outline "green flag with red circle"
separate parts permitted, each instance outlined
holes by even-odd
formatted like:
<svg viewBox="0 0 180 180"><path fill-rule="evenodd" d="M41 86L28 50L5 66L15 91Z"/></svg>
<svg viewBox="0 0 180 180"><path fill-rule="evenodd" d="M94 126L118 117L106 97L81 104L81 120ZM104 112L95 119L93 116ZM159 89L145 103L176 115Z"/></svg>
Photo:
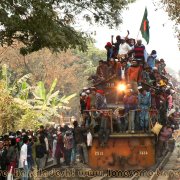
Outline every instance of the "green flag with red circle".
<svg viewBox="0 0 180 180"><path fill-rule="evenodd" d="M149 37L150 39L149 30L149 24L148 17L147 19L148 13L147 8L145 8L145 10L141 25L140 30L143 38L146 40L147 44L149 43Z"/></svg>

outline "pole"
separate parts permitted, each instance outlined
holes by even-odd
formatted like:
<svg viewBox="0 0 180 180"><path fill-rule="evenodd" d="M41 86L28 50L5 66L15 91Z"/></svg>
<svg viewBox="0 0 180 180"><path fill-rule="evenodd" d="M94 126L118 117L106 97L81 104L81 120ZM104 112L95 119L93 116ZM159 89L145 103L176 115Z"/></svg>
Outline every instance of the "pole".
<svg viewBox="0 0 180 180"><path fill-rule="evenodd" d="M139 30L136 38L136 42L137 40L140 32L140 28Z"/></svg>

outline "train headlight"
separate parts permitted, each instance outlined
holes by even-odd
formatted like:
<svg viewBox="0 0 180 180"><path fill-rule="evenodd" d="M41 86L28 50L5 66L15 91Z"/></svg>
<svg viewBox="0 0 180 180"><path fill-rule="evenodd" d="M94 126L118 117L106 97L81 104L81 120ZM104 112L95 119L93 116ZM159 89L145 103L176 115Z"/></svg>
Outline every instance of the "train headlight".
<svg viewBox="0 0 180 180"><path fill-rule="evenodd" d="M124 84L118 84L117 87L117 91L122 92L126 90L126 85Z"/></svg>

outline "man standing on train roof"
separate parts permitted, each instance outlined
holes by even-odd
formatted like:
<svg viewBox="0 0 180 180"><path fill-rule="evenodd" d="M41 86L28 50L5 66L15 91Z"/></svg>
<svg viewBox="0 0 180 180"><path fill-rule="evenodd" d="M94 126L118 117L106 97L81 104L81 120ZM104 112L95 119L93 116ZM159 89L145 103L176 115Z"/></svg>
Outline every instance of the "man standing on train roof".
<svg viewBox="0 0 180 180"><path fill-rule="evenodd" d="M123 56L124 54L124 56L128 54L132 49L132 47L130 47L128 43L127 44L125 38L122 38L121 41L121 43L119 47L119 53L117 53L121 56Z"/></svg>
<svg viewBox="0 0 180 180"><path fill-rule="evenodd" d="M134 47L134 51L133 49L134 54L134 58L139 62L137 63L143 62L144 64L145 58L145 47L142 43L142 40L138 39L140 40L137 40L137 43Z"/></svg>
<svg viewBox="0 0 180 180"><path fill-rule="evenodd" d="M146 89L145 89L140 86L139 88L138 86L139 91L138 98L138 104L140 111L139 115L140 119L140 126L141 130L145 131L143 132L148 132L149 128L148 130L149 126L149 109L151 106L151 96L150 92L147 92Z"/></svg>
<svg viewBox="0 0 180 180"><path fill-rule="evenodd" d="M111 43L109 42L107 42L106 46L105 44L105 48L107 51L107 61L108 61L112 58L113 54L113 47Z"/></svg>
<svg viewBox="0 0 180 180"><path fill-rule="evenodd" d="M119 51L119 47L121 43L121 37L119 36L120 35L116 36L116 41L114 44L113 39L114 36L112 34L111 39L112 46L113 44L115 48L114 51L116 52L113 52L114 56L117 57Z"/></svg>
<svg viewBox="0 0 180 180"><path fill-rule="evenodd" d="M147 61L147 65L148 63L149 67L151 67L152 70L155 66L155 62L157 55L157 54L156 50L152 50L151 54L148 58Z"/></svg>

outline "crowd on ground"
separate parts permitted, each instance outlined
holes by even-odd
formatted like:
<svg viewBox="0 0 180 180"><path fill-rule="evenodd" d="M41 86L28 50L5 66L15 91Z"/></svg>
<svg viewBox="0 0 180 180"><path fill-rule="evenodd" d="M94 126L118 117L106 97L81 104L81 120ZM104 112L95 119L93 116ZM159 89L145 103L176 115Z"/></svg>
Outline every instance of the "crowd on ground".
<svg viewBox="0 0 180 180"><path fill-rule="evenodd" d="M18 169L21 171L21 175L23 180L28 180L30 172L36 169L40 170L45 168L48 164L48 159L53 159L53 164L60 168L63 164L63 167L67 167L72 166L76 164L76 162L80 162L84 164L88 164L88 158L87 147L92 145L90 141L87 141L88 131L90 131L86 128L83 128L79 126L76 120L73 123L74 127L68 127L68 125L64 125L64 127L58 126L59 127L47 126L45 129L43 125L36 131L28 130L23 129L16 132L10 132L5 134L0 137L0 180L4 180L8 178L12 179L13 174L19 174L14 171Z"/></svg>

